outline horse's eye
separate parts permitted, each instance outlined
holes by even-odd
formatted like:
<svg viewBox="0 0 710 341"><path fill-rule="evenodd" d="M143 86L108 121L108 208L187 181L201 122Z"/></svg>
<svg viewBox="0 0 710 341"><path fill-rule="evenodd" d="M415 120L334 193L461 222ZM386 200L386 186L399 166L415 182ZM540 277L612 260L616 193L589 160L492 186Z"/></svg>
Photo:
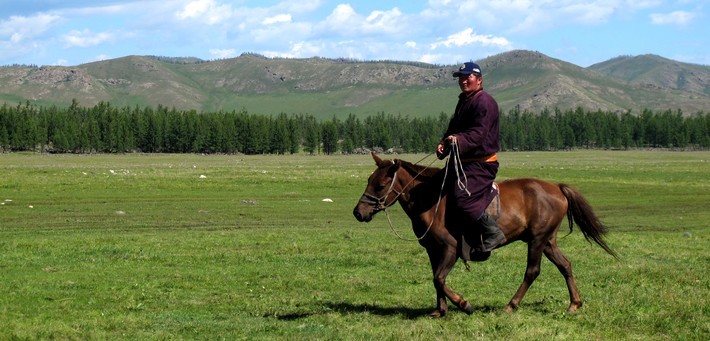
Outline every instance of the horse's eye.
<svg viewBox="0 0 710 341"><path fill-rule="evenodd" d="M391 179L384 179L384 180L377 183L376 188L377 191L381 191L384 190L389 187L391 183Z"/></svg>

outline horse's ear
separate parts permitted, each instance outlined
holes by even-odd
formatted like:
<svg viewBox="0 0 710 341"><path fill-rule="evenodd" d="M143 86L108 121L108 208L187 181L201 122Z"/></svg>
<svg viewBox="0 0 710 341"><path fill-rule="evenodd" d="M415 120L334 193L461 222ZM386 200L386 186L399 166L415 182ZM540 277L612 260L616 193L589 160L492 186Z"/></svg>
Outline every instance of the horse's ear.
<svg viewBox="0 0 710 341"><path fill-rule="evenodd" d="M373 151L371 151L371 154L377 166L380 166L383 162L383 160L377 156L375 152Z"/></svg>

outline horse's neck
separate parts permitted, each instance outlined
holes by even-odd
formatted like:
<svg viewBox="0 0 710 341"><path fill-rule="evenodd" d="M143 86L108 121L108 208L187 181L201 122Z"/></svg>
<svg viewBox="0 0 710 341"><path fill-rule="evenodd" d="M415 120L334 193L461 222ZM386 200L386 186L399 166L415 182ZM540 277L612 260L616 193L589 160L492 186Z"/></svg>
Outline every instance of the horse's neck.
<svg viewBox="0 0 710 341"><path fill-rule="evenodd" d="M398 188L400 188L398 200L405 210L410 200L410 193L415 180L408 170L400 167L397 171Z"/></svg>
<svg viewBox="0 0 710 341"><path fill-rule="evenodd" d="M401 205L407 214L412 218L426 214L426 211L433 210L435 205L439 200L440 191L436 189L437 186L433 183L437 177L428 175L421 174L422 169L418 170L412 167L400 167L398 177L402 190L399 199Z"/></svg>
<svg viewBox="0 0 710 341"><path fill-rule="evenodd" d="M432 228L436 230L443 224L433 221L444 217L439 213L443 213L443 207L438 207L441 203L438 190L434 190L434 186L431 180L439 177L421 176L421 169L414 171L410 168L400 168L398 176L402 190L398 200L403 209L412 222L412 228L414 233L417 238L422 238L428 234ZM430 233L433 235L437 233Z"/></svg>

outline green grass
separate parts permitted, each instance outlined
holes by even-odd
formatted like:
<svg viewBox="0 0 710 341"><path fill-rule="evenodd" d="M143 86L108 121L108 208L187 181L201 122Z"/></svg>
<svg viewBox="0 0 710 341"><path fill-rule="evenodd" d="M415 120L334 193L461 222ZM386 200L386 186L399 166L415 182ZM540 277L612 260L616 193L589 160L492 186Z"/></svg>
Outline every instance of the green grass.
<svg viewBox="0 0 710 341"><path fill-rule="evenodd" d="M525 268L525 244L516 243L495 252L488 262L473 264L470 273L458 263L447 283L471 301L476 311L470 316L451 306L448 318L434 320L426 317L435 304L428 259L419 244L396 239L383 215L368 224L357 223L351 213L375 164L369 156L327 156L69 155L1 154L0 163L0 339L538 339L706 339L710 338L708 228L710 195L709 152L638 152L579 151L551 153L502 153L500 178L533 177L568 183L582 191L611 230L607 241L622 257L621 263L585 241L578 230L559 241L561 248L572 262L584 304L577 314L567 314L568 297L563 279L551 263L544 259L542 273L514 315L501 311L519 285ZM410 237L409 221L398 208L392 208L393 229ZM424 155L403 155L403 159L416 162Z"/></svg>

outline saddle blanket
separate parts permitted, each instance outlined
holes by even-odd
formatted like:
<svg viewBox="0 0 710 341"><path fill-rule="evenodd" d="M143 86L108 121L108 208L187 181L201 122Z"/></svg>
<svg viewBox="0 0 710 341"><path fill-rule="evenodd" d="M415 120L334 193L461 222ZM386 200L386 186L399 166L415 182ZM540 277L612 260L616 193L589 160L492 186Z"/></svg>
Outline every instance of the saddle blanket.
<svg viewBox="0 0 710 341"><path fill-rule="evenodd" d="M496 195L491 202L487 207L485 211L489 216L493 218L497 221L501 214L501 209L500 196L499 187L498 185L495 181L492 185L494 190L496 191Z"/></svg>

